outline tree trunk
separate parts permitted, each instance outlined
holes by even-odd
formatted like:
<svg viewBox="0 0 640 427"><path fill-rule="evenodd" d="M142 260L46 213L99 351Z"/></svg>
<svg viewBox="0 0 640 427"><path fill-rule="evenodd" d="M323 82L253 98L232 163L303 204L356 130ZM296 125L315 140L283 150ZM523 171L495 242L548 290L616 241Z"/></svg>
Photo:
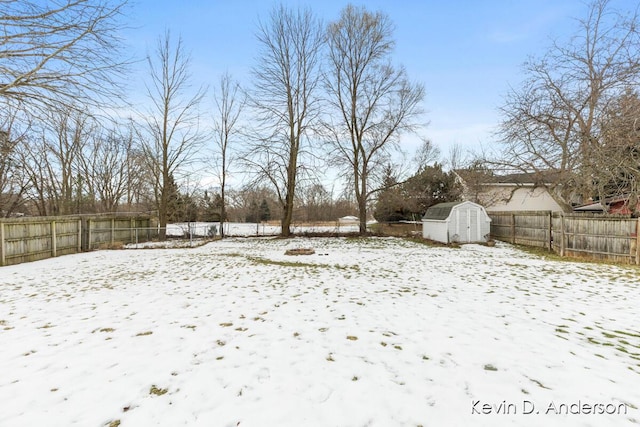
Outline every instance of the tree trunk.
<svg viewBox="0 0 640 427"><path fill-rule="evenodd" d="M285 202L282 220L281 221L281 237L288 237L291 235L290 226L292 222L296 181L297 163L299 140L300 136L293 135L293 129L290 137L291 143L290 142L291 147L289 159L289 163L287 169L287 176Z"/></svg>
<svg viewBox="0 0 640 427"><path fill-rule="evenodd" d="M367 221L366 202L366 198L362 196L358 198L359 218L359 234L364 236L367 232Z"/></svg>
<svg viewBox="0 0 640 427"><path fill-rule="evenodd" d="M359 229L359 234L364 236L367 232L367 226L366 222L367 218L366 205L367 200L366 193L366 175L359 170L358 163L354 164L354 184L356 200L358 207Z"/></svg>
<svg viewBox="0 0 640 427"><path fill-rule="evenodd" d="M225 235L224 234L224 224L226 215L225 196L224 185L223 183L221 191L221 195L222 203L221 201L220 220L220 233L221 239L224 239Z"/></svg>
<svg viewBox="0 0 640 427"><path fill-rule="evenodd" d="M158 207L159 233L159 240L162 241L166 240L166 230L168 219L168 183L169 179L166 173L163 173L163 181L160 196L160 202Z"/></svg>
<svg viewBox="0 0 640 427"><path fill-rule="evenodd" d="M291 182L287 185L289 191L287 193L285 200L285 204L283 210L283 216L281 222L281 237L289 237L291 234L290 227L292 222L293 204L293 187L295 186L295 182L291 183Z"/></svg>

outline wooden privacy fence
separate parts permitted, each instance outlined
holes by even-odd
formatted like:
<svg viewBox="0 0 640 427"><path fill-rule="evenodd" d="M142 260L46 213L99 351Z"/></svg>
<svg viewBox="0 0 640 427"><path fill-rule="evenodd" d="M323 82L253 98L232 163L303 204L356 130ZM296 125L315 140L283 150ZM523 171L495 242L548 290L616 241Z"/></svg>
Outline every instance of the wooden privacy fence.
<svg viewBox="0 0 640 427"><path fill-rule="evenodd" d="M131 243L150 240L158 236L158 231L151 217L145 216L77 216L75 217L39 217L0 219L0 266L11 265L90 250L103 246L116 244L116 242Z"/></svg>
<svg viewBox="0 0 640 427"><path fill-rule="evenodd" d="M583 257L640 265L640 219L618 216L553 213L549 211L515 211L513 212L488 212L491 219L491 235L494 239L512 243L545 248L562 256Z"/></svg>

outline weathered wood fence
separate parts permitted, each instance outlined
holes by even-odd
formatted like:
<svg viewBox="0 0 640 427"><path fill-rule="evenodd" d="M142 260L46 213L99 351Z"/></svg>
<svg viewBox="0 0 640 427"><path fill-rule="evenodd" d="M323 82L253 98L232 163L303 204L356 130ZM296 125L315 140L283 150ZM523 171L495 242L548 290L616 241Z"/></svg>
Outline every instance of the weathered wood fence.
<svg viewBox="0 0 640 427"><path fill-rule="evenodd" d="M640 219L618 216L553 213L549 211L515 211L513 212L488 212L491 219L491 235L493 239L519 244L544 248L564 256L581 257L640 265Z"/></svg>
<svg viewBox="0 0 640 427"><path fill-rule="evenodd" d="M85 251L119 243L130 243L147 241L157 237L158 233L152 218L147 216L86 216L66 217L37 217L0 219L0 266L16 264Z"/></svg>

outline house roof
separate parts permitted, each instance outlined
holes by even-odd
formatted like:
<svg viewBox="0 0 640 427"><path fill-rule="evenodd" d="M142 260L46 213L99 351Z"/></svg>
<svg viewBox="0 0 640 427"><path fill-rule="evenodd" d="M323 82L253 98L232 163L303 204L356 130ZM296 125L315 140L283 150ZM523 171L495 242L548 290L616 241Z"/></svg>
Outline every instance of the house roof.
<svg viewBox="0 0 640 427"><path fill-rule="evenodd" d="M501 183L529 184L541 183L545 180L540 175L533 173L515 173L513 174L504 175L500 176L496 176L496 182Z"/></svg>
<svg viewBox="0 0 640 427"><path fill-rule="evenodd" d="M465 202L462 201L455 202L450 202L440 203L432 206L428 208L422 219L439 220L444 220L448 218L450 214L452 209L457 205Z"/></svg>
<svg viewBox="0 0 640 427"><path fill-rule="evenodd" d="M474 182L480 184L502 184L531 185L538 185L558 182L560 176L560 172L554 171L544 171L525 173L514 173L502 175L495 175L491 173L474 171L469 169L459 169L454 172L465 182Z"/></svg>
<svg viewBox="0 0 640 427"><path fill-rule="evenodd" d="M576 207L573 208L574 211L587 212L603 212L603 207L601 203L599 202L595 202L597 203L592 203Z"/></svg>
<svg viewBox="0 0 640 427"><path fill-rule="evenodd" d="M588 212L604 212L602 201L596 201L580 206L574 207L573 211ZM610 207L615 204L624 203L628 203L630 197L629 193L624 195L616 196L605 198L603 201L606 206Z"/></svg>

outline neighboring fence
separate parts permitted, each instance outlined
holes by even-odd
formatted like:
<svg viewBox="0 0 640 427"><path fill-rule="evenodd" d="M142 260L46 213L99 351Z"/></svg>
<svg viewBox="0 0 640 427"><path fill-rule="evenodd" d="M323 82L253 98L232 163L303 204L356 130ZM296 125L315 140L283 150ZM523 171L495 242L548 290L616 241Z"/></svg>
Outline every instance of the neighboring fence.
<svg viewBox="0 0 640 427"><path fill-rule="evenodd" d="M491 234L492 238L516 244L546 248L563 256L584 257L640 265L640 221L635 218L616 216L553 213L549 211L517 211L513 212L488 212L492 220L491 227Z"/></svg>
<svg viewBox="0 0 640 427"><path fill-rule="evenodd" d="M522 245L540 247L551 250L552 246L552 211L515 211L511 212L487 212L491 220L491 237L494 239Z"/></svg>
<svg viewBox="0 0 640 427"><path fill-rule="evenodd" d="M83 219L83 241L82 250L89 250L121 243L125 244L132 243L146 242L158 237L159 231L152 218L148 217L111 217L107 218L99 217L89 217Z"/></svg>
<svg viewBox="0 0 640 427"><path fill-rule="evenodd" d="M158 236L158 231L151 217L131 216L78 216L76 217L37 217L0 219L0 266L16 264L85 251L118 243L131 243L150 240Z"/></svg>

